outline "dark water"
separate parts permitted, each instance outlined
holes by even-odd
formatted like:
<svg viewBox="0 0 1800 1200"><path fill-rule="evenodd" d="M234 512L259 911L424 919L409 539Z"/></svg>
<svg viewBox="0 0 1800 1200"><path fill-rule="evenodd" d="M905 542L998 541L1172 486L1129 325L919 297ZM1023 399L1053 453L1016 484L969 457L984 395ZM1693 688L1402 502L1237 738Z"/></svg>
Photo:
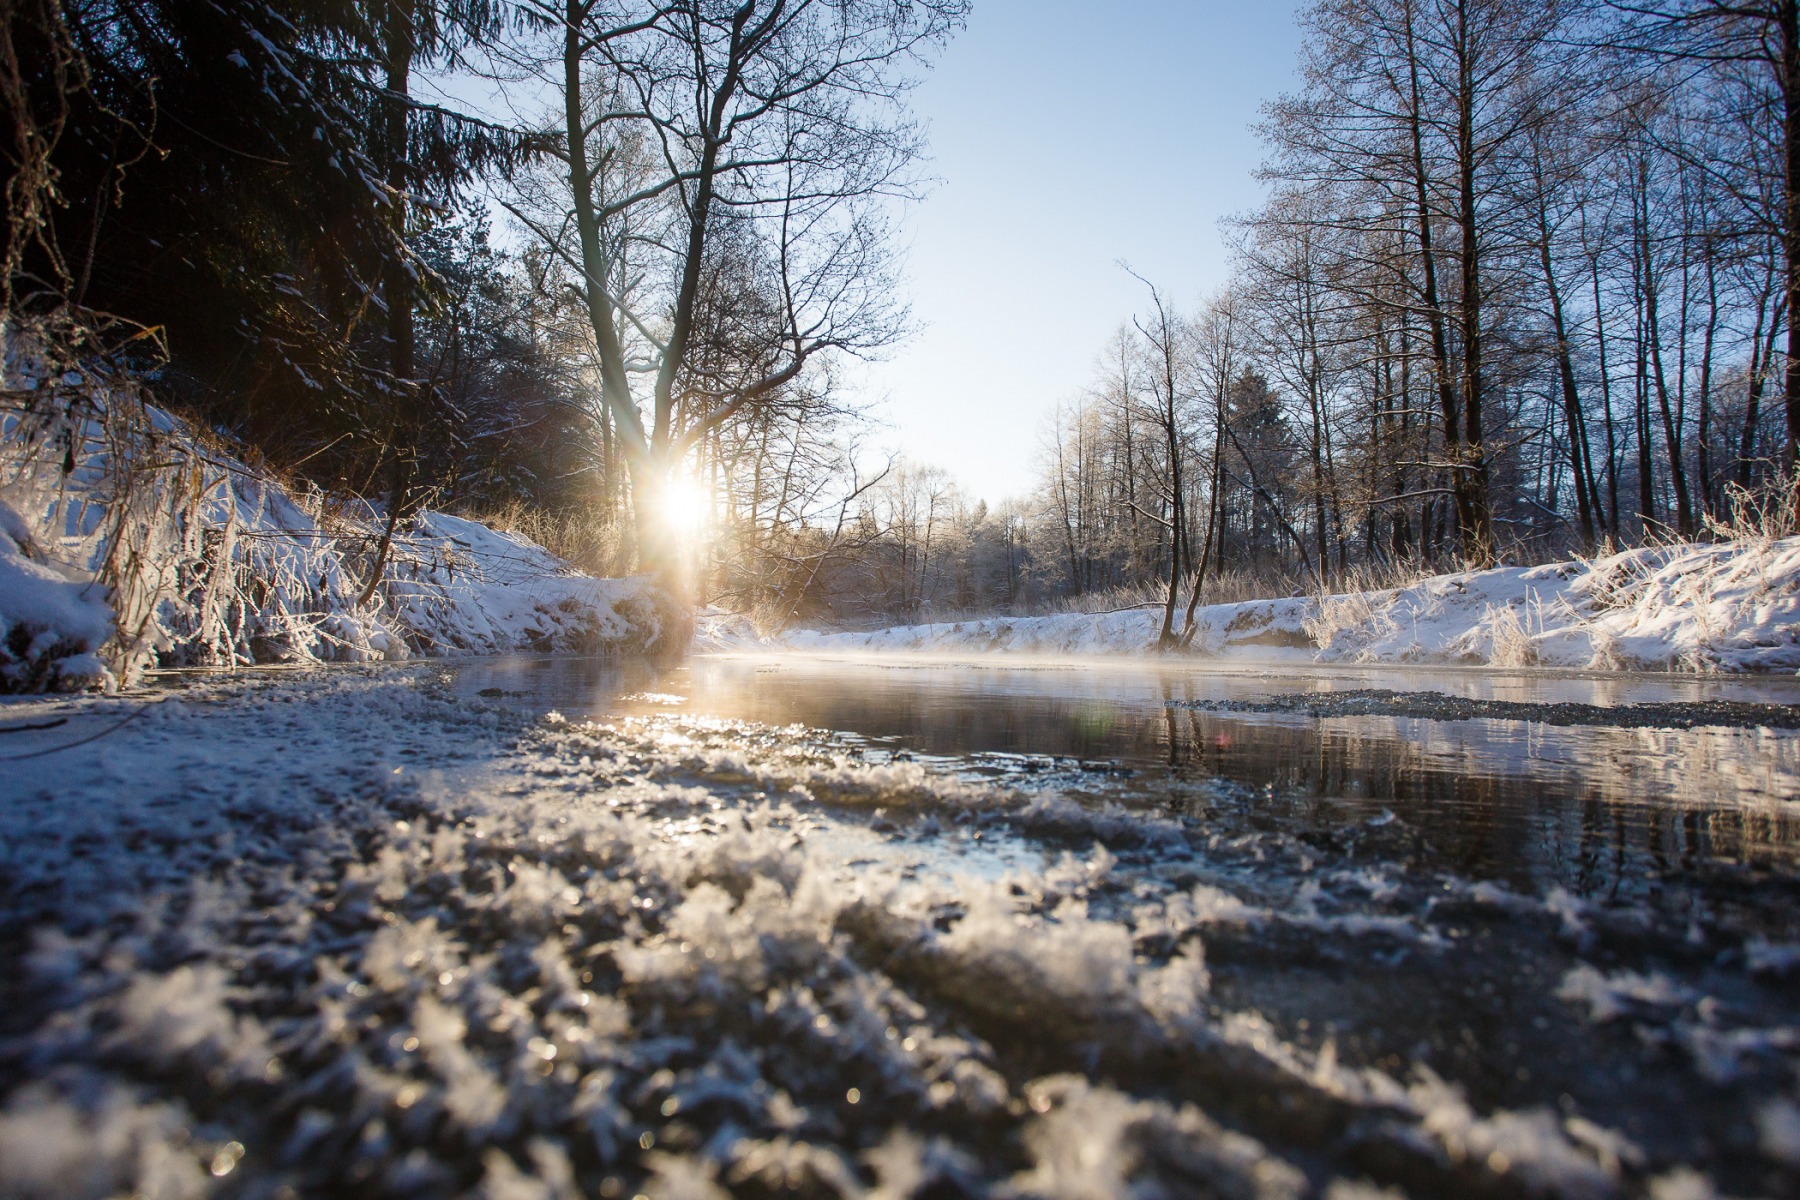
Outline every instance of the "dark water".
<svg viewBox="0 0 1800 1200"><path fill-rule="evenodd" d="M1579 895L1622 895L1664 871L1723 866L1789 873L1800 859L1800 734L1790 730L1703 728L1687 731L1385 716L1314 718L1303 714L1207 712L1183 705L1319 690L1379 687L1529 703L1573 702L1598 705L1727 699L1780 704L1800 702L1800 681L1468 671L1272 667L1219 669L1098 664L1033 664L719 656L674 669L563 658L507 658L472 663L457 676L456 691L580 717L686 714L850 733L893 750L1017 772L1053 762L1129 767L1129 778L1157 788L1168 780L1223 779L1261 793L1265 809L1322 831L1392 815L1406 823L1429 853L1463 875L1517 885L1562 886ZM1112 793L1129 801L1131 783L1114 783Z"/></svg>
<svg viewBox="0 0 1800 1200"><path fill-rule="evenodd" d="M1265 918L1210 926L1204 944L1217 1014L1250 1013L1286 1045L1409 1081L1443 1079L1479 1109L1547 1113L1577 1131L1590 1121L1627 1138L1624 1193L1645 1195L1653 1174L1686 1163L1730 1194L1796 1194L1800 1152L1784 1142L1800 1079L1800 733L1759 728L1653 729L1499 721L1204 711L1186 705L1319 690L1385 688L1531 703L1800 702L1800 681L1388 669L1230 668L719 656L670 670L562 659L497 659L465 665L452 683L458 694L581 718L746 722L781 727L875 763L910 757L961 777L1053 794L1182 831L1173 844L1122 853L1111 883L1091 900L1096 915L1129 923L1137 899L1199 885L1252 905ZM1292 1140L1284 1120L1250 1106L1227 1068L1224 1085L1115 1074L1116 1086L1197 1098L1259 1136ZM968 830L908 830L886 836L938 869L978 871ZM1060 1047L997 1027L982 1031L1023 1074L1058 1068ZM1070 847L1016 832L1008 869L1035 852L1041 865ZM1312 1144L1299 1134L1299 1148L1335 1159L1349 1150Z"/></svg>

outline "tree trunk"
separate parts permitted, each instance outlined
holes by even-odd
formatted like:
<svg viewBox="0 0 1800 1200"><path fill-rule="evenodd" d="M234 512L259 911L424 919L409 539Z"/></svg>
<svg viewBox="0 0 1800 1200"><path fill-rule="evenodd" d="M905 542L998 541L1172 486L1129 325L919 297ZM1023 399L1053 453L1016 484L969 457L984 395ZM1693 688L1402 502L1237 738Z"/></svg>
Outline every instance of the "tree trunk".
<svg viewBox="0 0 1800 1200"><path fill-rule="evenodd" d="M1408 116L1413 192L1418 233L1423 289L1423 306L1429 327L1432 359L1445 445L1445 458L1460 475L1461 435L1456 386L1451 371L1445 313L1441 305L1433 240L1427 177L1423 154L1422 103L1418 57L1409 5L1406 20L1406 32L1411 104ZM1459 497L1467 494L1453 479ZM1463 506L1459 498L1459 517Z"/></svg>
<svg viewBox="0 0 1800 1200"><path fill-rule="evenodd" d="M1718 497L1711 467L1711 401L1714 351L1720 311L1717 288L1715 255L1710 232L1704 236L1703 246L1708 294L1708 315L1703 336L1701 369L1697 399L1698 407L1696 441L1698 479L1702 509L1709 517L1718 515Z"/></svg>
<svg viewBox="0 0 1800 1200"><path fill-rule="evenodd" d="M1601 387L1603 423L1606 437L1607 471L1608 533L1615 539L1620 537L1618 475L1618 455L1613 412L1610 369L1608 365L1598 259L1597 253L1590 260L1592 276L1595 322L1595 337Z"/></svg>
<svg viewBox="0 0 1800 1200"><path fill-rule="evenodd" d="M1638 232L1643 266L1644 319L1650 360L1650 381L1654 386L1669 465L1671 487L1675 495L1678 533L1684 538L1694 533L1694 520L1683 459L1680 423L1673 412L1662 354L1660 312L1660 280L1656 269L1655 252L1650 233L1651 214L1647 163L1640 162L1640 175ZM1682 332L1683 346L1686 340L1684 328Z"/></svg>
<svg viewBox="0 0 1800 1200"><path fill-rule="evenodd" d="M398 254L391 254L382 275L382 298L385 306L391 382L395 392L386 452L389 457L388 517L358 604L367 605L373 600L386 567L397 526L409 513L416 474L419 400L415 375L416 340L413 278L407 262ZM407 134L410 69L415 50L413 0L387 0L383 7L384 93L381 104L381 158L397 242L405 238L410 187Z"/></svg>
<svg viewBox="0 0 1800 1200"><path fill-rule="evenodd" d="M1781 88L1783 95L1784 180L1785 190L1783 233L1786 273L1785 310L1788 315L1787 359L1785 375L1786 463L1800 486L1800 470L1794 470L1800 450L1800 322L1793 318L1800 309L1800 0L1778 0L1781 52Z"/></svg>
<svg viewBox="0 0 1800 1200"><path fill-rule="evenodd" d="M1587 441L1562 301L1554 270L1550 244L1551 239L1541 173L1538 178L1537 213L1539 258L1551 310L1553 334L1556 340L1558 373L1569 445L1569 460L1573 485L1576 493L1579 528L1585 549L1591 550L1596 543L1594 511L1598 504L1598 494L1592 490L1591 469L1587 463Z"/></svg>
<svg viewBox="0 0 1800 1200"><path fill-rule="evenodd" d="M1473 50L1468 26L1467 0L1461 0L1457 9L1458 103L1458 222L1461 238L1461 305L1463 445L1464 461L1460 465L1458 491L1465 557L1478 566L1492 563L1495 551L1488 465L1483 433L1483 338L1481 315L1480 231L1476 216L1474 121L1475 95Z"/></svg>

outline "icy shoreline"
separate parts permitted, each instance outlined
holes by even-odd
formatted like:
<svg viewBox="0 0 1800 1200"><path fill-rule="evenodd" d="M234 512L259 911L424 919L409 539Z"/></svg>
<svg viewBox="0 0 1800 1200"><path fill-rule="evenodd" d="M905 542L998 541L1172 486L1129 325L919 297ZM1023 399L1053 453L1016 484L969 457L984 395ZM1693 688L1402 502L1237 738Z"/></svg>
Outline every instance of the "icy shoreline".
<svg viewBox="0 0 1800 1200"><path fill-rule="evenodd" d="M1098 1197L1212 1194L1242 1200L1396 1195L1710 1196L1725 1167L1776 1188L1800 1171L1800 1111L1773 1080L1796 1048L1735 982L1727 1011L1703 1003L1693 971L1788 971L1785 947L1671 897L1667 910L1519 891L1404 865L1402 824L1372 823L1341 847L1268 827L1266 800L1203 781L1146 810L1124 809L1088 777L985 784L925 765L852 752L817 734L674 716L583 725L452 700L434 665L196 682L167 698L44 698L4 704L8 724L69 722L9 737L8 837L0 841L0 1192L10 1196L386 1194L526 1198L633 1195L689 1200L725 1195ZM1533 1087L1440 1073L1327 1035L1328 1007L1277 1024L1234 989L1259 960L1344 975L1476 989L1519 938L1546 982L1516 1019L1549 1023ZM1758 1123L1761 1150L1640 1138L1612 1123L1606 1087L1557 1082L1557 1054L1640 1056L1648 1035L1669 1039L1668 1070L1710 1096L1720 1122ZM996 841L1016 847L1005 879L953 873L956 858ZM1560 1109L1543 1098L1567 1085L1584 1098ZM1659 955L1700 938L1678 970Z"/></svg>
<svg viewBox="0 0 1800 1200"><path fill-rule="evenodd" d="M1196 611L1196 631L1187 655L1348 663L1424 663L1441 665L1703 672L1771 672L1800 670L1800 538L1646 547L1583 561L1442 575L1393 590L1204 606ZM1154 654L1163 610L1148 607L1111 613L992 618L854 632L795 631L772 641L758 638L745 621L721 616L701 621L701 644L716 649L777 645L816 651L1035 654L1069 656Z"/></svg>

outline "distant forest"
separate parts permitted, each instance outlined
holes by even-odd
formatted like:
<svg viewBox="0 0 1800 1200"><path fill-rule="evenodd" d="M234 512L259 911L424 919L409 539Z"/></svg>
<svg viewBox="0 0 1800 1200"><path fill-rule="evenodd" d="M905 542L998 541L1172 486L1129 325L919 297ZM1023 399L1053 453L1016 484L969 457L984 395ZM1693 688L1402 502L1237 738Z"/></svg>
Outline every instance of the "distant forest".
<svg viewBox="0 0 1800 1200"><path fill-rule="evenodd" d="M1038 513L1036 550L1060 549L1068 588L1087 589L1179 572L1262 571L1325 586L1359 570L1542 559L1658 537L1694 538L1733 521L1787 470L1800 429L1800 345L1789 316L1796 279L1795 187L1800 181L1800 72L1792 4L1601 4L1442 0L1328 0L1305 12L1300 91L1264 105L1266 203L1227 228L1237 265L1230 285L1188 314L1171 314L1159 295L1110 347L1088 397L1060 413Z"/></svg>
<svg viewBox="0 0 1800 1200"><path fill-rule="evenodd" d="M1037 490L990 511L937 468L872 455L879 436L839 387L843 357L878 354L907 331L891 237L895 202L918 196L923 147L906 93L967 14L965 0L13 0L5 8L0 84L7 110L5 307L11 330L34 326L137 373L157 401L194 415L239 452L328 492L371 500L397 525L433 506L508 525L600 574L656 569L684 553L646 519L672 477L694 475L713 497L695 597L785 624L798 619L875 620L1164 598L1168 606L1504 561L1536 561L1656 538L1711 537L1786 492L1800 426L1800 49L1794 1L1325 0L1304 11L1299 90L1264 106L1266 204L1224 228L1236 264L1228 287L1188 307L1189 281L1152 278L1079 396L1047 397Z"/></svg>

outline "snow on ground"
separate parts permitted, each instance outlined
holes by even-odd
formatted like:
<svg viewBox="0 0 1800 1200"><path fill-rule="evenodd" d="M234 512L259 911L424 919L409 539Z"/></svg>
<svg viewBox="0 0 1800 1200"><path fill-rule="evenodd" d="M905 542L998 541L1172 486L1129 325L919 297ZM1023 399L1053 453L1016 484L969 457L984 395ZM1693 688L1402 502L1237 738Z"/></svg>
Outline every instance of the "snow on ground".
<svg viewBox="0 0 1800 1200"><path fill-rule="evenodd" d="M0 692L39 690L68 691L104 684L110 675L98 652L112 635L114 626L111 610L88 579L61 571L37 552L30 524L0 501Z"/></svg>
<svg viewBox="0 0 1800 1200"><path fill-rule="evenodd" d="M206 681L129 698L35 699L5 705L8 733L5 837L0 839L0 1194L8 1197L390 1195L530 1198L808 1195L818 1197L1288 1197L1713 1195L1723 1170L1772 1194L1796 1185L1792 1077L1800 1047L1735 985L1725 1006L1658 970L1711 973L1751 947L1733 924L1751 892L1715 913L1672 900L1673 917L1556 892L1542 897L1407 866L1416 849L1362 861L1357 847L1416 843L1392 818L1335 842L1272 827L1271 798L1213 780L1133 810L1101 779L1050 772L1004 786L810 733L674 715L584 725L455 701L437 665ZM1663 1106L1689 1055L1723 1081L1697 1113L1677 1102L1673 1127L1620 1128L1618 1105ZM1544 1042L1497 1055L1540 1072L1535 1085L1456 1068L1486 1038L1541 1037ZM1396 1057L1349 1004L1367 976L1400 1027ZM1541 986L1518 999L1506 938L1530 944ZM1694 962L1653 969L1640 948L1684 941ZM1269 962L1272 1009L1242 989ZM1505 1024L1478 1035L1462 1022L1491 1007ZM1656 1076L1582 1072L1607 1057Z"/></svg>
<svg viewBox="0 0 1800 1200"><path fill-rule="evenodd" d="M518 649L584 651L644 649L670 627L663 603L645 580L595 580L523 538L442 513L425 512L399 524L370 600L362 599L387 522L376 507L334 498L251 465L164 411L143 404L124 386L73 374L52 385L20 354L9 354L5 381L16 395L39 395L38 403L0 413L0 691L71 690L110 684L150 666L390 660L418 654L489 653Z"/></svg>
<svg viewBox="0 0 1800 1200"><path fill-rule="evenodd" d="M1800 538L1642 548L1584 561L1441 575L1398 589L1315 598L1301 597L1205 606L1198 610L1191 654L1356 663L1411 662L1471 665L1740 672L1800 670ZM1021 653L1053 655L1115 655L1153 652L1161 625L1160 606L1109 613L994 618L856 632L795 631L778 644L825 652ZM701 622L700 644L721 650L765 645L741 619L717 617Z"/></svg>

